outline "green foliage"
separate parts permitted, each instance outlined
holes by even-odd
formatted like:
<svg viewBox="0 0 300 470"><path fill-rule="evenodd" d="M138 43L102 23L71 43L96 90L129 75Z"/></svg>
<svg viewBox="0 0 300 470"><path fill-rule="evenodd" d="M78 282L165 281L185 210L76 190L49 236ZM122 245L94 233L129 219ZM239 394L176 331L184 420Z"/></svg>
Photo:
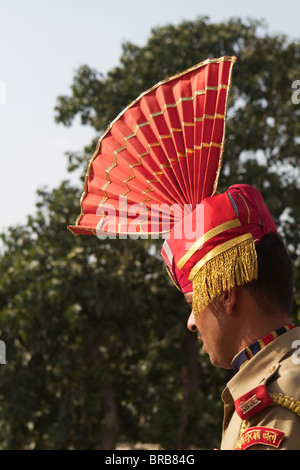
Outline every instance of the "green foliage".
<svg viewBox="0 0 300 470"><path fill-rule="evenodd" d="M212 367L198 348L195 337L185 329L188 312L182 296L171 284L163 269L159 254L161 241L139 240L99 240L95 237L75 237L65 229L78 214L81 188L74 188L64 181L55 191L40 190L36 213L29 218L27 227L15 227L2 234L2 255L0 261L0 337L6 343L7 363L0 366L0 447L6 449L113 449L117 442L154 442L167 449L188 447L211 448L219 445L223 410L219 395L230 373ZM105 76L86 65L78 68L71 89L71 95L57 98L56 121L69 126L78 114L83 125L92 126L98 134L140 93L162 79L210 57L236 54L238 61L234 68L224 162L220 183L220 191L236 181L252 184L261 190L286 240L295 264L295 317L300 299L299 238L299 108L291 102L291 84L296 79L299 61L299 43L290 43L284 36L270 36L262 23L233 19L225 23L213 24L205 17L194 21L153 29L146 45L140 48L130 43L124 43L120 64ZM69 171L78 168L85 172L88 154L93 153L94 142L81 153L69 154Z"/></svg>
<svg viewBox="0 0 300 470"><path fill-rule="evenodd" d="M1 311L0 328L7 347L7 364L0 369L1 417L0 439L4 448L22 449L26 448L81 449L113 448L116 440L151 441L175 447L178 441L177 428L181 418L180 413L182 398L181 384L183 371L186 367L182 342L188 333L185 327L188 312L180 293L171 287L162 266L157 247L148 240L108 240L101 242L95 237L74 237L65 229L75 209L80 193L65 182L50 194L41 190L37 216L29 218L27 227L18 227L3 235L4 251L1 261L2 276L0 286ZM195 338L189 333L193 355L197 354ZM107 411L111 406L114 410L107 417Z"/></svg>

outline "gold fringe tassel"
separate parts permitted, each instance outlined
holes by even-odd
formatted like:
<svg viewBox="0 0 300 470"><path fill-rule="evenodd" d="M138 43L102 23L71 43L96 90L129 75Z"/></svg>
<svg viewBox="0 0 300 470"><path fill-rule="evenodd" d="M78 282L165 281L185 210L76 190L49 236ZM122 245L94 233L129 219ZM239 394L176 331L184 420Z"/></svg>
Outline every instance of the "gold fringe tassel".
<svg viewBox="0 0 300 470"><path fill-rule="evenodd" d="M253 238L244 241L232 247L224 252L219 253L213 258L205 263L196 274L193 280L193 312L195 316L199 315L204 308L223 292L230 288L250 282L257 278L258 271L257 262L257 255Z"/></svg>

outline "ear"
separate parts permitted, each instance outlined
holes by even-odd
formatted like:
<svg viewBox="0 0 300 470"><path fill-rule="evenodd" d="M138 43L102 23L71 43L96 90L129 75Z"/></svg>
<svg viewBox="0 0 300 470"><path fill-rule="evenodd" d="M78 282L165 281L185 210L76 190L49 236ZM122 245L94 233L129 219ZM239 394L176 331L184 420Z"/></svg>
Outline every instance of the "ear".
<svg viewBox="0 0 300 470"><path fill-rule="evenodd" d="M237 300L237 291L235 287L228 289L221 294L221 300L228 315L232 314L233 310Z"/></svg>

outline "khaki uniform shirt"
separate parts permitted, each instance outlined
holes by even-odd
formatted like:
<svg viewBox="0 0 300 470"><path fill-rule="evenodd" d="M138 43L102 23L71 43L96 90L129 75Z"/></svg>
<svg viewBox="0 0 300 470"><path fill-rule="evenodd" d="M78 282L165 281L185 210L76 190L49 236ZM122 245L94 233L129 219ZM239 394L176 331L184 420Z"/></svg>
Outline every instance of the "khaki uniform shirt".
<svg viewBox="0 0 300 470"><path fill-rule="evenodd" d="M228 383L222 394L222 398L224 405L224 417L221 450L237 450L241 449L260 450L278 449L283 450L300 450L300 327L295 327L278 337L262 349L239 370Z"/></svg>

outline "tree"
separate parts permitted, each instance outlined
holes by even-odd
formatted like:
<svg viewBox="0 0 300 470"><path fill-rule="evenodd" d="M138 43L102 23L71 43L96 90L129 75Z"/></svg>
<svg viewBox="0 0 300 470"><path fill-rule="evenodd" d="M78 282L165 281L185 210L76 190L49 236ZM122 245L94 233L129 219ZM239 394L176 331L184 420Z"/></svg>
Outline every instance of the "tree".
<svg viewBox="0 0 300 470"><path fill-rule="evenodd" d="M6 342L7 364L0 367L0 431L1 447L6 449L37 448L64 449L113 449L117 442L154 442L167 449L188 447L211 448L218 446L221 431L222 411L220 393L230 373L213 368L201 352L194 336L186 330L187 308L180 293L170 285L159 256L161 241L147 240L99 240L95 237L74 237L65 228L78 215L80 190L63 181L54 191L40 190L36 214L30 217L26 226L12 228L2 235L3 251L0 261L0 337ZM104 75L86 65L79 68L74 78L70 96L59 97L56 108L56 121L69 126L78 114L83 124L93 127L98 137L112 119L140 93L162 79L209 57L236 54L238 61L234 69L227 133L227 144L219 190L240 181L255 185L261 190L284 235L295 264L297 302L300 292L298 203L299 193L297 152L299 144L299 108L291 101L291 85L296 78L300 44L289 42L283 35L271 36L260 22L235 19L214 25L206 17L194 21L153 29L146 45L140 48L130 43L124 43L119 66ZM88 156L96 147L93 141L84 151L69 155L69 171L79 168L84 175Z"/></svg>
<svg viewBox="0 0 300 470"><path fill-rule="evenodd" d="M172 448L186 446L186 441L177 430L179 423L185 423L191 404L189 378L192 372L194 394L199 381L199 365L195 363L196 353L196 338L185 329L185 320L178 322L178 311L187 312L180 292L170 286L153 241L115 240L101 241L92 237L72 237L66 229L79 197L79 191L64 181L60 187L51 192L40 190L37 214L29 218L27 226L14 228L2 235L4 250L0 264L1 269L0 298L1 305L0 328L7 347L7 365L1 369L0 393L2 398L0 437L3 448L22 449L113 449L120 440L131 441L154 442ZM212 382L206 369L201 380L206 389L201 394L204 401L210 403L213 395ZM187 352L192 360L182 354L184 343L188 345ZM204 417L201 426L205 439ZM208 413L206 420L211 422L212 418Z"/></svg>

